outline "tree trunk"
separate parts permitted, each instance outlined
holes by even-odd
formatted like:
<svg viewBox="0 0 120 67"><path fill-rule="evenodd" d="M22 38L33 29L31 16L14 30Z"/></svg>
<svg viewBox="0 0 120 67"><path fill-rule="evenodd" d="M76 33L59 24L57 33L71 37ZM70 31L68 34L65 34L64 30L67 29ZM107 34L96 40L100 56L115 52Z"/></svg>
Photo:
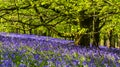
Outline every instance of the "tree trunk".
<svg viewBox="0 0 120 67"><path fill-rule="evenodd" d="M80 40L80 45L89 47L90 45L90 35L86 34L83 34L83 35Z"/></svg>
<svg viewBox="0 0 120 67"><path fill-rule="evenodd" d="M32 29L29 29L29 34L32 34Z"/></svg>
<svg viewBox="0 0 120 67"><path fill-rule="evenodd" d="M23 29L22 27L23 30L23 33L26 34L25 26L26 25L22 24Z"/></svg>
<svg viewBox="0 0 120 67"><path fill-rule="evenodd" d="M90 34L88 33L90 33L92 29L92 25L93 17L89 17L85 18L80 24L80 27L83 28L89 29L85 32L87 34L83 34L81 37L80 41L80 45L85 46L90 46Z"/></svg>
<svg viewBox="0 0 120 67"><path fill-rule="evenodd" d="M116 46L119 47L119 36L120 35L116 34Z"/></svg>
<svg viewBox="0 0 120 67"><path fill-rule="evenodd" d="M120 48L120 39L118 39L118 48Z"/></svg>
<svg viewBox="0 0 120 67"><path fill-rule="evenodd" d="M107 43L107 38L104 33L104 46L108 46L107 45L106 41Z"/></svg>
<svg viewBox="0 0 120 67"><path fill-rule="evenodd" d="M98 18L94 18L96 19L92 21L94 21L93 28L94 28L93 31L93 45L97 47L99 46L100 36L100 31L99 33L100 29L99 27L100 23L99 16Z"/></svg>
<svg viewBox="0 0 120 67"><path fill-rule="evenodd" d="M97 47L99 46L100 36L99 37L100 33L95 33L94 36L93 41L93 45Z"/></svg>
<svg viewBox="0 0 120 67"><path fill-rule="evenodd" d="M110 47L115 47L114 38L113 34L113 30L111 30L110 33L109 37L110 43Z"/></svg>
<svg viewBox="0 0 120 67"><path fill-rule="evenodd" d="M34 34L37 35L39 35L37 33L37 29L34 29Z"/></svg>
<svg viewBox="0 0 120 67"><path fill-rule="evenodd" d="M14 32L19 33L19 28L16 28L16 31Z"/></svg>

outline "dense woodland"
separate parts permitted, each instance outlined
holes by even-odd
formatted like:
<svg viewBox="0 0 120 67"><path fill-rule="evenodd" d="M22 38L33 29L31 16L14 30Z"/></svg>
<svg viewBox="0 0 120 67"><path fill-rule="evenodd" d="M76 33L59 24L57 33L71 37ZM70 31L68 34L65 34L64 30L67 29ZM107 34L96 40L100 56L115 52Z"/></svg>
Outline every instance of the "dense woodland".
<svg viewBox="0 0 120 67"><path fill-rule="evenodd" d="M92 46L104 45L110 47L120 47L120 0L0 0L0 32L18 33L21 34L33 34L43 36L49 36L57 38L61 38L69 40L74 40L75 45L91 46L89 45L92 44L94 45Z"/></svg>

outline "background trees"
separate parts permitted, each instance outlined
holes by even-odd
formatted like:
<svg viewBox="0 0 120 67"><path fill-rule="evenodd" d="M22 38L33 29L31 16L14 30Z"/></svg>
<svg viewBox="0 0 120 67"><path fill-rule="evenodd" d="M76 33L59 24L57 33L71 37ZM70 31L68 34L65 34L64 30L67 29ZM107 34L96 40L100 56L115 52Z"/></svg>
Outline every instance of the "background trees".
<svg viewBox="0 0 120 67"><path fill-rule="evenodd" d="M1 26L0 28L1 32L11 32L25 34L32 34L49 36L63 38L73 40L75 40L75 45L84 45L89 46L90 42L91 43L95 46L102 45L102 44L106 45L106 41L109 41L110 45L110 47L114 47L119 46L119 35L120 35L119 31L120 26L119 28L120 20L119 21L120 8L120 4L119 0L75 0L51 0L35 0L31 1L25 0L9 0L11 1L7 0L8 1L1 0L0 4L0 16L1 20L0 24Z"/></svg>

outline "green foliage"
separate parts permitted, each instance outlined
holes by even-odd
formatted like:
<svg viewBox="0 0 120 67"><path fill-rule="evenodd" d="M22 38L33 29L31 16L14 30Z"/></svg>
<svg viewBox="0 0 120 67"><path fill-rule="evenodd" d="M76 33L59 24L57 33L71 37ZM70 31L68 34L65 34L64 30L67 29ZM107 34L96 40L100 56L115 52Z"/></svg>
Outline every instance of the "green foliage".
<svg viewBox="0 0 120 67"><path fill-rule="evenodd" d="M91 33L94 32L93 27L96 28L95 25L94 23L93 25L93 21L96 23L96 18L99 18L100 22L101 23L97 26L99 27L103 27L100 30L101 34L109 32L111 29L112 28L116 29L114 34L120 34L119 26L120 22L119 18L120 12L120 4L119 0L97 0L68 0L46 0L30 0L32 1L24 0L15 0L17 1L9 0L5 1L1 0L0 3L0 20L1 18L0 25L1 25L0 30L2 32L9 32L22 33L35 34L40 35L44 35L56 37L60 37L62 35L63 37L70 37L75 36L74 33L81 34L82 34L86 33L86 29L85 31L83 27L84 24L85 25L89 26L89 28L87 27L89 32L87 32L87 33ZM92 15L94 19L94 20L88 20ZM83 28L83 31L79 30L82 28ZM83 25L81 23L84 23ZM61 35L57 35L60 34L62 34Z"/></svg>

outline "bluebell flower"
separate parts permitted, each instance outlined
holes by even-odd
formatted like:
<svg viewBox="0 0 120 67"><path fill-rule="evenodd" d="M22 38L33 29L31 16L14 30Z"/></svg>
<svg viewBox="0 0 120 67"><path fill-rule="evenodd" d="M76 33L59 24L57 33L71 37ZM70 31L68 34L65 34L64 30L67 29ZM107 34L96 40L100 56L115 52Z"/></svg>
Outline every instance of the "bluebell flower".
<svg viewBox="0 0 120 67"><path fill-rule="evenodd" d="M79 65L80 64L79 60L72 60L72 63L75 65Z"/></svg>
<svg viewBox="0 0 120 67"><path fill-rule="evenodd" d="M6 52L3 54L3 58L8 59L8 57L9 53L7 52Z"/></svg>
<svg viewBox="0 0 120 67"><path fill-rule="evenodd" d="M35 60L39 60L39 54L34 54L34 58Z"/></svg>
<svg viewBox="0 0 120 67"><path fill-rule="evenodd" d="M85 66L89 63L85 62L87 61L83 61L82 65L83 64Z"/></svg>
<svg viewBox="0 0 120 67"><path fill-rule="evenodd" d="M108 63L109 59L108 61L108 58L105 57L102 62L102 64Z"/></svg>
<svg viewBox="0 0 120 67"><path fill-rule="evenodd" d="M55 62L56 67L57 67L61 66L61 62L60 61L56 61L56 64Z"/></svg>
<svg viewBox="0 0 120 67"><path fill-rule="evenodd" d="M24 64L20 64L19 67L28 67Z"/></svg>
<svg viewBox="0 0 120 67"><path fill-rule="evenodd" d="M89 61L88 66L89 67L97 67L94 63L90 63Z"/></svg>
<svg viewBox="0 0 120 67"><path fill-rule="evenodd" d="M11 61L13 60L8 59L10 60L3 60L2 65L6 67L12 67L13 62Z"/></svg>
<svg viewBox="0 0 120 67"><path fill-rule="evenodd" d="M12 53L11 56L12 59L15 59L15 53Z"/></svg>
<svg viewBox="0 0 120 67"><path fill-rule="evenodd" d="M56 57L55 59L54 57L50 60L54 62L55 60L56 62Z"/></svg>
<svg viewBox="0 0 120 67"><path fill-rule="evenodd" d="M120 63L117 62L116 65L116 67L120 67Z"/></svg>
<svg viewBox="0 0 120 67"><path fill-rule="evenodd" d="M90 63L95 63L95 59L91 58Z"/></svg>

